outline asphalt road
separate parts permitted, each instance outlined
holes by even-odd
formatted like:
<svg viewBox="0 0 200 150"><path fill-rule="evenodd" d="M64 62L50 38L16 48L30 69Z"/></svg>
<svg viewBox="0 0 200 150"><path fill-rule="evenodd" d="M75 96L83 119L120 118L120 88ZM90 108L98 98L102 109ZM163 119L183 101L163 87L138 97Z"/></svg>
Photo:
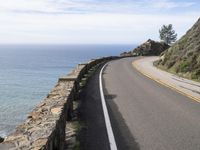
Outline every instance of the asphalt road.
<svg viewBox="0 0 200 150"><path fill-rule="evenodd" d="M81 101L80 109L79 110L79 116L81 124L81 128L82 128L79 136L80 146L80 150L110 150L106 127L104 119L103 111L101 101L99 85L99 76L100 70L102 66L100 66L97 70L93 76L91 76L82 92L81 93L80 97Z"/></svg>
<svg viewBox="0 0 200 150"><path fill-rule="evenodd" d="M200 150L200 103L192 100L146 77L138 72L137 70L132 67L132 61L136 58L126 58L118 60L110 62L103 72L103 84L106 101L117 145L119 150L126 150L130 149L133 150Z"/></svg>

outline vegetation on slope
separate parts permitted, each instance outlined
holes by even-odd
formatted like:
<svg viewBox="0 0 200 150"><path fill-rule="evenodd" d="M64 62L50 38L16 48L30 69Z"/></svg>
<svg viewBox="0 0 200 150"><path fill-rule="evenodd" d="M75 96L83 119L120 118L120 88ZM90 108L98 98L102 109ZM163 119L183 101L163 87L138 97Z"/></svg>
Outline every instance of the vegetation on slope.
<svg viewBox="0 0 200 150"><path fill-rule="evenodd" d="M189 79L199 80L200 82L200 17L199 19L187 33L178 41L170 48L163 53L163 55L160 60L156 63L155 64L159 67L178 74L184 77L191 78Z"/></svg>

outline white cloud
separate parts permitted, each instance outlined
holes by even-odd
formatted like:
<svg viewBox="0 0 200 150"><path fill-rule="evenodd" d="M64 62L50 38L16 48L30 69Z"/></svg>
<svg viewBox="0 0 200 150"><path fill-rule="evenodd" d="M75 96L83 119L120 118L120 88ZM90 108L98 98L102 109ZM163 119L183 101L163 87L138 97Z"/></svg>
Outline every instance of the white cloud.
<svg viewBox="0 0 200 150"><path fill-rule="evenodd" d="M183 2L185 1L178 2L167 0L151 0L150 2L152 3L152 7L160 9L165 9L180 8L185 8L190 7L196 4L194 3L196 2L190 2L192 1L188 2Z"/></svg>
<svg viewBox="0 0 200 150"><path fill-rule="evenodd" d="M128 4L128 0L120 6L120 3L103 2L100 7L99 2L94 2L90 4L89 0L85 3L77 1L67 0L56 0L58 1L50 0L5 0L7 1L0 0L0 43L74 43L138 43L151 38L158 40L158 30L162 24L167 24L172 23L180 36L184 34L189 27L196 21L199 16L200 12L190 12L175 14L160 14L140 12L134 13L127 10L125 12L122 10L133 8L136 10L142 7L149 7L147 6L140 6L146 1L134 3L134 5ZM163 0L157 1L156 6L154 0L151 0L152 4L151 7L159 9L166 7L169 9L173 7L179 7L169 1ZM77 13L82 7L90 11L87 13ZM105 6L104 9L111 8L110 12L101 12L100 9L103 9L102 5ZM75 11L76 7L76 13L70 13L68 9ZM96 12L90 10L91 5ZM112 3L114 7L111 7Z"/></svg>
<svg viewBox="0 0 200 150"><path fill-rule="evenodd" d="M195 4L194 2L177 2L169 0L145 0L137 1L125 0L121 2L120 1L116 1L116 2L111 0L105 1L92 0L87 1L87 0L82 1L72 0L5 0L0 0L0 11L3 11L19 13L53 13L90 13L103 12L108 13L106 12L113 13L119 12L122 13L134 13L141 12L154 9L155 10L165 9L180 8L189 7Z"/></svg>

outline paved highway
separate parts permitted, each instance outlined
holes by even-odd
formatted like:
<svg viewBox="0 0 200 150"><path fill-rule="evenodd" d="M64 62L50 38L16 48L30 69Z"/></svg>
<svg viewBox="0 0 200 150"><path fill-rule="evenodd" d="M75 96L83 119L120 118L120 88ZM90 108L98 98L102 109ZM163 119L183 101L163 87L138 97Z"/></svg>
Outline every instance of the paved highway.
<svg viewBox="0 0 200 150"><path fill-rule="evenodd" d="M146 77L133 68L132 63L135 58L125 58L123 59L117 60L110 62L103 72L103 84L106 101L117 145L119 150L126 150L130 149L141 150L200 150L200 103L192 100Z"/></svg>

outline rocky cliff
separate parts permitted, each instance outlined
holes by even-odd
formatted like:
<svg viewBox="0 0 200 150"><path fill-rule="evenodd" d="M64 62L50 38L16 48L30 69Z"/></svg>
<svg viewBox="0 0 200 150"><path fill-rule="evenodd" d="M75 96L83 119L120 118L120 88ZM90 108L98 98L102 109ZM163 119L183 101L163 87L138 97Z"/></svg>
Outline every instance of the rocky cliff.
<svg viewBox="0 0 200 150"><path fill-rule="evenodd" d="M134 56L143 55L141 56L150 55L159 55L164 51L169 48L169 45L168 45L163 42L157 42L150 39L148 40L144 43L139 46L133 50L131 51L122 53L121 56Z"/></svg>
<svg viewBox="0 0 200 150"><path fill-rule="evenodd" d="M196 23L195 23L191 29L187 31L187 33L170 48L167 51L163 53L163 55L160 60L156 63L155 63L157 66L170 71L178 74L184 77L190 78L191 79L200 80L200 17Z"/></svg>

